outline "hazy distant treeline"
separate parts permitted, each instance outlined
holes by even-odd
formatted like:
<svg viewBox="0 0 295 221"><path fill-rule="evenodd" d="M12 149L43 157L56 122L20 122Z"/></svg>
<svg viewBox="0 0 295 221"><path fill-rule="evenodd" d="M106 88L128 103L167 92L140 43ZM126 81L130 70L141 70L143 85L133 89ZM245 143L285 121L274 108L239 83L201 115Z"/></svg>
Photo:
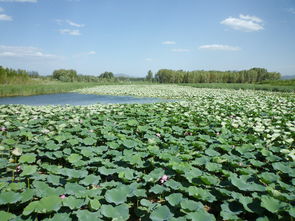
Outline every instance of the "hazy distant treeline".
<svg viewBox="0 0 295 221"><path fill-rule="evenodd" d="M157 72L155 76L155 81L162 83L254 83L269 80L277 80L281 78L281 74L276 72L269 72L263 68L251 68L253 69L238 71L203 71L205 70L190 71L176 70L162 69Z"/></svg>

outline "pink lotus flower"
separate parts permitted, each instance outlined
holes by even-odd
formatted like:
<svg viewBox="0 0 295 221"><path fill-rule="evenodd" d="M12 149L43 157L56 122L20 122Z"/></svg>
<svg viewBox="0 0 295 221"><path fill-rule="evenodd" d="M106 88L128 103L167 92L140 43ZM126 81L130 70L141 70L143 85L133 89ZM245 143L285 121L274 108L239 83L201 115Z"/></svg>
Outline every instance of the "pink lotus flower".
<svg viewBox="0 0 295 221"><path fill-rule="evenodd" d="M6 128L5 127L1 127L1 129L0 129L2 132L6 131Z"/></svg>
<svg viewBox="0 0 295 221"><path fill-rule="evenodd" d="M66 197L64 194L60 196L61 199L65 199Z"/></svg>
<svg viewBox="0 0 295 221"><path fill-rule="evenodd" d="M160 138L161 136L161 134L160 133L156 133L156 136Z"/></svg>
<svg viewBox="0 0 295 221"><path fill-rule="evenodd" d="M167 175L163 175L160 180L161 185L162 184L167 181L169 177Z"/></svg>

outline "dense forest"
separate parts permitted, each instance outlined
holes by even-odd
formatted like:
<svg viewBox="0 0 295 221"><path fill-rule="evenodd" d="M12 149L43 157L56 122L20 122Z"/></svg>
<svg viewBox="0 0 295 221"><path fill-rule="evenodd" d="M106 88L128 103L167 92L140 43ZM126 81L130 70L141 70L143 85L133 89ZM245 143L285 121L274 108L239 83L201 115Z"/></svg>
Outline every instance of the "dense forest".
<svg viewBox="0 0 295 221"><path fill-rule="evenodd" d="M253 69L238 71L206 71L202 70L192 71L175 70L163 69L159 70L155 76L155 81L162 83L255 83L264 81L269 80L277 80L281 78L281 74L276 72L269 72L263 68L251 68Z"/></svg>

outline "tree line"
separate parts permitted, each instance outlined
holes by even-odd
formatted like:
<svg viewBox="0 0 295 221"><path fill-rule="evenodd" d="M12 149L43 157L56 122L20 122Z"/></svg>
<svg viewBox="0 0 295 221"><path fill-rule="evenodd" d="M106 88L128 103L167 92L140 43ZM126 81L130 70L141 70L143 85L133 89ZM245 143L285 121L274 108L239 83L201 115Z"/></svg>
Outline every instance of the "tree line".
<svg viewBox="0 0 295 221"><path fill-rule="evenodd" d="M253 69L238 71L206 71L202 70L190 71L177 70L163 69L159 70L153 79L151 72L149 71L145 79L151 79L157 82L162 83L254 83L271 80L277 80L281 78L281 74L277 72L269 72L263 68L251 68Z"/></svg>
<svg viewBox="0 0 295 221"><path fill-rule="evenodd" d="M8 68L3 68L5 67L0 66L0 84L19 84L24 83L29 81L31 77L30 76L28 72L24 70L19 70L21 69L16 70Z"/></svg>
<svg viewBox="0 0 295 221"><path fill-rule="evenodd" d="M236 71L206 71L202 70L190 71L163 69L161 69L154 75L150 70L147 74L145 78L137 78L115 77L112 72L106 72L102 73L98 76L77 74L76 70L70 69L60 69L53 71L52 75L48 76L41 76L35 71L28 72L20 69L16 70L0 66L0 84L21 84L29 82L34 78L40 78L48 80L56 80L64 82L98 82L133 81L144 80L149 82L168 83L255 83L265 81L277 80L281 78L281 74L276 72L269 72L263 68L253 68L248 70Z"/></svg>

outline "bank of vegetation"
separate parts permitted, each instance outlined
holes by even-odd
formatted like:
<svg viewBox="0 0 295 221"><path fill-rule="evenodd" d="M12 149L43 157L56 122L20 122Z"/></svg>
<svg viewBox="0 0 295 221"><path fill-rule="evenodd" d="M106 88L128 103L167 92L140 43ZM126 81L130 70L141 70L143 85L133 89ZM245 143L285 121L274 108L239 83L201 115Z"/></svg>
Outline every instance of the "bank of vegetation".
<svg viewBox="0 0 295 221"><path fill-rule="evenodd" d="M54 71L52 75L44 76L35 71L16 70L0 66L0 97L11 96L22 96L42 94L59 93L67 92L83 88L93 87L98 85L119 84L168 84L172 83L181 84L201 88L214 88L237 89L246 89L263 90L289 92L295 91L295 80L280 80L281 76L278 72L269 72L265 69L261 68L253 68L248 70L238 71L206 71L202 70L190 71L162 69L154 74L150 70L145 77L137 78L126 76L117 76L110 72L106 71L96 76L92 75L86 75L78 74L76 70L70 69L59 69Z"/></svg>

